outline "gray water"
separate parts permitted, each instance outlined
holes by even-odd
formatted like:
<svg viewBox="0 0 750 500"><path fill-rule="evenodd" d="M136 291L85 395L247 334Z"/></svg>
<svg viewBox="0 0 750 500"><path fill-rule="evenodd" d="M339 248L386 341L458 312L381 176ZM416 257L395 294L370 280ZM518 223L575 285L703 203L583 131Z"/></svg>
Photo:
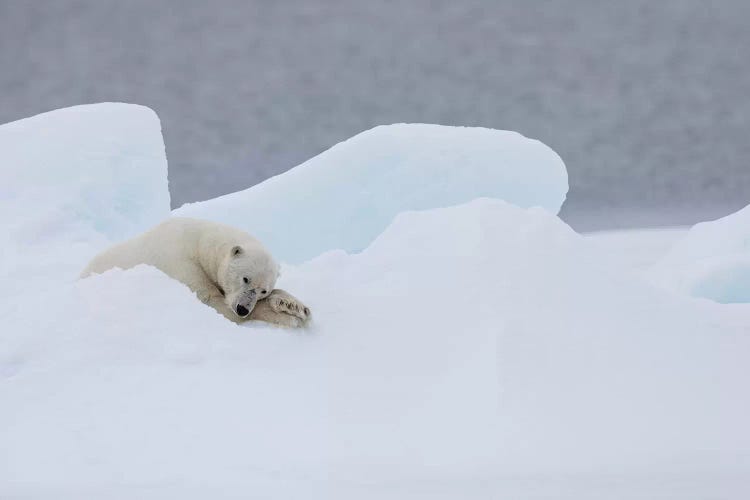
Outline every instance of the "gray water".
<svg viewBox="0 0 750 500"><path fill-rule="evenodd" d="M56 108L98 101L125 101L149 105L161 116L169 163L169 178L173 206L242 189L296 165L340 141L380 123L417 122L480 126L516 130L547 143L561 155L569 169L571 189L562 216L578 229L690 223L731 212L750 202L750 65L750 3L744 0L512 1L441 0L383 1L158 1L147 0L47 1L0 0L0 123Z"/></svg>

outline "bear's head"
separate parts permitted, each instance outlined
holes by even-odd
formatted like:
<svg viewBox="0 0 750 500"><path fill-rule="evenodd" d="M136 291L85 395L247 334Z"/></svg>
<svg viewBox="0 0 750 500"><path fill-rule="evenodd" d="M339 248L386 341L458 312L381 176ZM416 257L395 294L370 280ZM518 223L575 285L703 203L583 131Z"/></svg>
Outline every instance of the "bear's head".
<svg viewBox="0 0 750 500"><path fill-rule="evenodd" d="M259 246L236 245L231 248L229 252L221 262L218 271L218 282L224 293L224 299L227 305L234 313L243 318L247 317L255 306L258 300L262 300L270 294L274 287L279 274L279 266L267 251Z"/></svg>

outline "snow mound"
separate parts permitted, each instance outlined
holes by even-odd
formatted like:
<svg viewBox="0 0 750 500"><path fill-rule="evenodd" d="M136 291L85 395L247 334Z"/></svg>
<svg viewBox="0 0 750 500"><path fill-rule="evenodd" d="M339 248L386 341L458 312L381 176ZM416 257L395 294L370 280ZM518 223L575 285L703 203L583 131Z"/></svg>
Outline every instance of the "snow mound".
<svg viewBox="0 0 750 500"><path fill-rule="evenodd" d="M291 170L248 189L205 202L185 205L174 211L175 215L209 219L239 227L257 236L282 260L297 264L335 247L350 252L362 251L401 211L450 206L482 197L501 199L521 207L539 206L557 214L565 198L568 189L566 168L557 154L539 141L527 139L518 133L481 128L453 127L422 124L399 124L377 127L345 141Z"/></svg>
<svg viewBox="0 0 750 500"><path fill-rule="evenodd" d="M0 402L0 494L106 497L114 491L123 498L230 498L247 494L264 498L530 498L533 492L572 487L578 499L616 469L615 488L630 485L641 494L653 476L706 481L710 488L718 470L722 485L740 483L750 470L750 435L745 422L750 402L742 396L750 373L748 322L732 326L711 309L696 309L688 302L611 268L559 219L540 209L526 210L495 200L478 200L462 206L401 214L363 253L328 252L298 267L285 267L282 285L305 299L316 313L311 332L291 332L255 325L250 329L234 326L196 300L186 288L146 266L126 272L114 271L75 283L55 283L55 290L39 290L38 299L49 306L44 316L35 314L36 304L20 304L4 317L6 328L0 336ZM672 483L657 484L660 495L675 496ZM530 484L513 478L535 477ZM579 485L564 482L579 477Z"/></svg>
<svg viewBox="0 0 750 500"><path fill-rule="evenodd" d="M696 297L706 298L720 303L750 303L750 205L738 212L714 221L697 224L651 270L656 282L670 289Z"/></svg>

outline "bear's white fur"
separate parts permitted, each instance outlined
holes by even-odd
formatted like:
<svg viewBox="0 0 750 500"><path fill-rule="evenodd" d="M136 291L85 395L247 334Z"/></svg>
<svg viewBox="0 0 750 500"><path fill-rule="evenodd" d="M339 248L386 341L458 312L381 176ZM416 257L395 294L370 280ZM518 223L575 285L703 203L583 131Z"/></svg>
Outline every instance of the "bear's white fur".
<svg viewBox="0 0 750 500"><path fill-rule="evenodd" d="M261 243L245 232L222 224L190 218L172 218L138 236L110 248L95 257L81 273L81 277L115 268L127 269L142 264L154 266L169 276L187 285L201 301L211 306L229 319L238 323L248 319L254 319L290 327L303 326L310 316L309 309L288 293L274 288L279 272L279 266Z"/></svg>

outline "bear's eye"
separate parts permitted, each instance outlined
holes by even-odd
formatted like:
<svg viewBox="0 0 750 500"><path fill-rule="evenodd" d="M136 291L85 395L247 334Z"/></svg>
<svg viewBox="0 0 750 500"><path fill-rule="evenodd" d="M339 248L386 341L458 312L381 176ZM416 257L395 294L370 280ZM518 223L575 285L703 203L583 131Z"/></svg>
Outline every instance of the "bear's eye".
<svg viewBox="0 0 750 500"><path fill-rule="evenodd" d="M250 280L246 277L243 277L243 281L245 284L249 283Z"/></svg>
<svg viewBox="0 0 750 500"><path fill-rule="evenodd" d="M264 289L260 292L264 295L268 292L266 291L268 290Z"/></svg>

